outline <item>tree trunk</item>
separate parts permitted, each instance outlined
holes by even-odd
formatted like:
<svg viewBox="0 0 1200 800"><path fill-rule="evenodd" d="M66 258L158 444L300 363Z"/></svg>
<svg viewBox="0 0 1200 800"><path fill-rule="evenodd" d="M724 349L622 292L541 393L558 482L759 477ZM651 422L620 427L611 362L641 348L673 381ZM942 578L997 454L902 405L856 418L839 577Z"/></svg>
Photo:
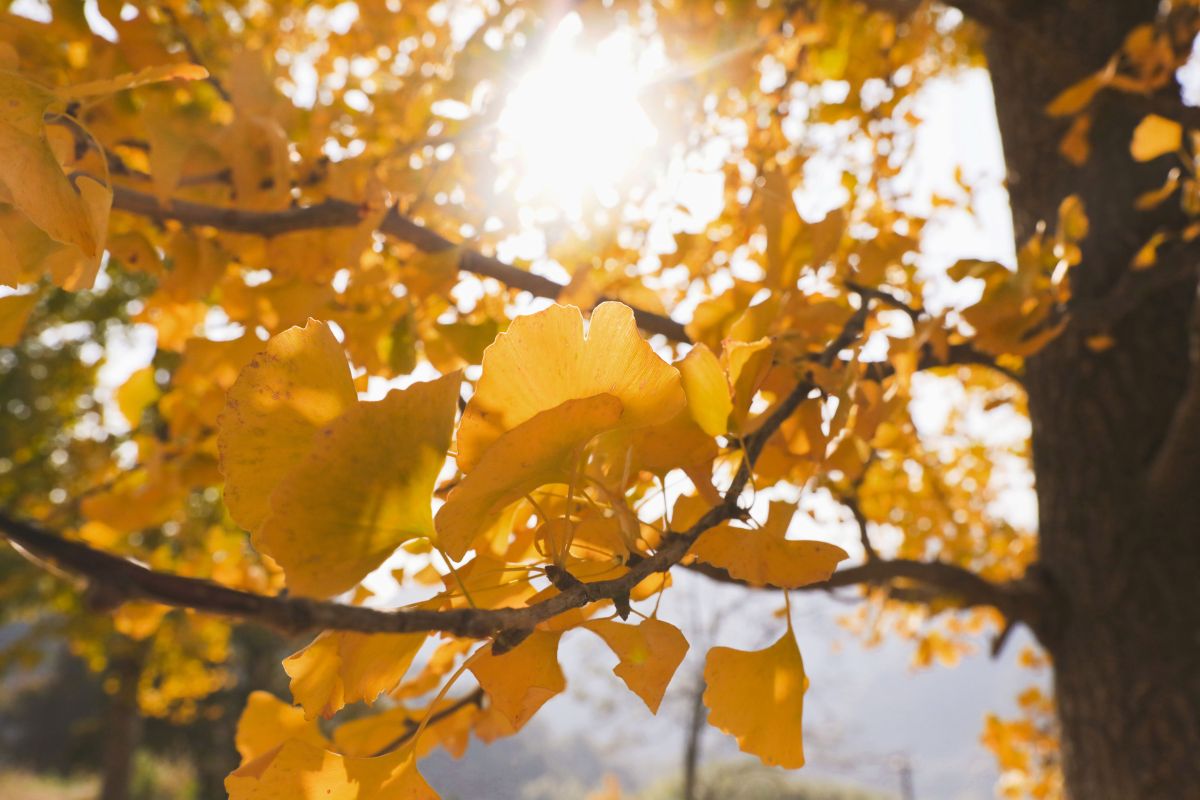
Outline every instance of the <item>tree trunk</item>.
<svg viewBox="0 0 1200 800"><path fill-rule="evenodd" d="M129 800L134 755L140 735L141 723L137 699L138 683L141 672L141 659L132 654L114 656L108 675L116 684L105 718L102 785L99 800Z"/></svg>
<svg viewBox="0 0 1200 800"><path fill-rule="evenodd" d="M1040 562L1055 597L1054 624L1041 634L1053 658L1067 792L1075 800L1119 800L1200 797L1200 476L1186 476L1185 490L1172 497L1148 496L1146 478L1189 379L1188 326L1196 288L1194 279L1153 295L1108 331L1116 345L1094 353L1081 336L1067 333L1029 360L1026 367L1040 523ZM1017 25L991 33L987 47L1005 153L1018 245L1032 235L1039 219L1053 226L1058 203L1070 193L1082 197L1091 223L1082 263L1071 273L1072 293L1080 299L1104 297L1127 271L1133 255L1157 228L1177 226L1177 202L1148 213L1133 210L1134 197L1163 183L1164 164L1136 165L1129 156L1130 134L1141 117L1128 97L1100 95L1092 132L1092 158L1081 168L1070 165L1056 149L1069 121L1047 118L1043 108L1060 91L1105 64L1134 25L1153 19L1158 0L1011 0ZM1017 26L1037 33L1038 45L1016 32Z"/></svg>
<svg viewBox="0 0 1200 800"><path fill-rule="evenodd" d="M684 761L684 770L682 800L698 800L698 777L701 738L706 727L706 717L703 697L706 686L703 675L699 673L693 692L692 701L686 734Z"/></svg>

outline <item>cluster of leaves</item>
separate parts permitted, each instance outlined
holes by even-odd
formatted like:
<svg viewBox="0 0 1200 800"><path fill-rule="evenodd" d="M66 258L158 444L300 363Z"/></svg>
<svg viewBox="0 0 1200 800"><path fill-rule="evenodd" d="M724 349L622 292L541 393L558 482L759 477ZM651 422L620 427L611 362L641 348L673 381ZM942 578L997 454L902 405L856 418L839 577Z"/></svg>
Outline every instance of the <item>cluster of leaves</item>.
<svg viewBox="0 0 1200 800"><path fill-rule="evenodd" d="M748 586L793 590L825 584L848 552L828 541L799 540L801 499L819 497L858 525L864 564L840 585L874 584L871 616L918 640L918 662L953 661L971 636L1000 619L988 608L944 625L942 611L1006 603L988 590L1019 577L1036 555L1033 536L995 513L1008 462L1025 458L1024 445L986 443L953 419L939 437L916 426L909 406L928 370L962 390L982 415L1022 416L1021 361L1063 330L1087 214L1075 198L1018 254L1017 269L972 260L953 267L951 277L982 288L976 302L929 311L919 254L925 222L904 190L918 91L935 74L979 61L971 26L927 3L902 19L837 0L777 4L579 3L575 11L593 40L620 30L679 67L642 97L663 137L662 160L719 179L721 208L706 219L682 197L663 204L650 175L617 206L590 200L586 221L556 217L538 264L501 262L492 254L537 226L497 179L506 77L533 61L562 15L557 2L182 3L127 4L100 0L90 18L77 3L49 2L44 22L6 12L0 31L0 285L0 383L11 420L1 425L0 498L8 511L165 575L213 582L243 598L282 596L299 617L318 607L353 623L325 631L284 662L298 708L258 693L243 714L236 745L244 763L227 781L232 797L433 797L414 765L433 746L461 755L472 734L486 741L515 732L567 684L556 657L561 637L578 630L597 636L617 655L616 675L654 711L689 643L657 610L676 566ZM144 712L188 720L200 698L224 685L230 621L124 594L93 574L87 615L78 596L7 555L3 563L5 607L62 611L75 649L97 670L116 649L140 642ZM710 721L768 764L800 767L805 670L789 622L776 642L760 652L713 648L705 670ZM1167 81L1180 57L1171 31L1138 29L1109 68L1056 99L1049 113L1076 118L1063 152L1085 159L1089 107L1102 89L1147 92ZM112 334L152 333L155 352L114 390L97 377ZM1132 143L1137 159L1181 151L1182 129L1149 116ZM366 616L388 571L414 601L387 617ZM384 695L384 710L328 728L316 720ZM909 566L933 560L980 582L948 586ZM1194 207L1195 181L1174 176L1147 207L1183 187L1184 206ZM1013 753L1012 730L996 724L988 737ZM753 496L767 501L760 521L743 509ZM817 182L826 198L815 207L801 190ZM560 301L530 314L530 295ZM451 694L468 671L479 689Z"/></svg>
<svg viewBox="0 0 1200 800"><path fill-rule="evenodd" d="M988 715L983 736L983 743L995 753L1002 775L999 790L1003 797L1047 799L1062 797L1061 755L1053 699L1042 689L1034 685L1018 696L1019 716L1006 720L994 714ZM1046 667L1046 659L1033 652L1026 651L1020 656L1027 666L1035 669Z"/></svg>

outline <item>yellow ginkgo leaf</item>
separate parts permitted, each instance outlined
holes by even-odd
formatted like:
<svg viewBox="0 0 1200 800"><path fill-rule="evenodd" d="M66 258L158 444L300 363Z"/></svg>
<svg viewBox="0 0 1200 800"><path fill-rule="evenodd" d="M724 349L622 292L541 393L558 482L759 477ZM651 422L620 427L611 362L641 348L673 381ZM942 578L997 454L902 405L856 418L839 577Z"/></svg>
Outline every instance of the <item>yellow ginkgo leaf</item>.
<svg viewBox="0 0 1200 800"><path fill-rule="evenodd" d="M283 667L291 679L290 686L293 697L303 708L307 718L330 717L346 704L361 701L372 704L379 695L394 688L404 676L426 638L425 633L407 634L365 634L350 632L326 632L302 649L284 660Z"/></svg>
<svg viewBox="0 0 1200 800"><path fill-rule="evenodd" d="M134 372L115 392L115 399L122 414L133 428L138 426L144 410L158 399L162 393L155 380L156 369L152 364Z"/></svg>
<svg viewBox="0 0 1200 800"><path fill-rule="evenodd" d="M1151 113L1143 118L1134 131L1131 147L1131 154L1136 161L1149 161L1180 149L1182 145L1183 127L1177 122Z"/></svg>
<svg viewBox="0 0 1200 800"><path fill-rule="evenodd" d="M751 342L727 341L722 357L729 377L729 384L732 389L732 411L729 425L733 431L741 433L749 415L752 403L772 363L774 352L773 342L767 337Z"/></svg>
<svg viewBox="0 0 1200 800"><path fill-rule="evenodd" d="M56 91L57 96L65 98L78 98L109 94L143 85L175 79L190 80L201 80L208 77L208 71L200 65L188 63L175 63L147 67L134 73L126 73L107 79L94 81L61 88Z"/></svg>
<svg viewBox="0 0 1200 800"><path fill-rule="evenodd" d="M355 404L315 437L312 451L281 478L270 497L270 513L253 539L258 550L271 556L283 569L291 592L323 598L351 589L406 541L434 535L431 498L438 474L444 464L451 437L461 375L454 372L433 382L416 384L404 390L391 392L380 401Z"/></svg>
<svg viewBox="0 0 1200 800"><path fill-rule="evenodd" d="M168 606L146 601L135 601L122 604L112 615L113 627L121 634L136 641L143 641L160 630L164 618L172 609Z"/></svg>
<svg viewBox="0 0 1200 800"><path fill-rule="evenodd" d="M483 458L486 450L506 432L565 402L606 394L615 396L625 408L619 424L627 429L667 421L684 407L685 399L677 370L662 360L639 335L632 311L621 303L605 302L593 310L586 338L582 316L577 308L554 305L538 313L516 319L485 352L476 391L464 411L457 438L459 468L470 473Z"/></svg>
<svg viewBox="0 0 1200 800"><path fill-rule="evenodd" d="M719 360L705 344L698 344L677 364L688 403L688 411L699 427L711 436L724 435L728 429L728 420L733 407L729 384Z"/></svg>
<svg viewBox="0 0 1200 800"><path fill-rule="evenodd" d="M702 699L710 711L708 723L737 738L740 750L758 756L765 765L795 769L805 765L802 736L803 698L809 684L793 631L789 628L784 636L769 648L759 651L742 651L725 647L714 647L708 653L704 674L706 690Z"/></svg>
<svg viewBox="0 0 1200 800"><path fill-rule="evenodd" d="M493 442L473 471L451 492L436 518L439 545L455 560L462 558L470 548L475 539L504 508L543 484L569 481L583 447L597 434L615 427L622 419L622 402L611 394L600 394L582 399L570 400L541 412Z"/></svg>
<svg viewBox="0 0 1200 800"><path fill-rule="evenodd" d="M469 668L498 711L518 730L551 698L565 690L566 682L558 662L557 653L561 633L536 631L513 650L501 655L493 655L490 648L472 662Z"/></svg>
<svg viewBox="0 0 1200 800"><path fill-rule="evenodd" d="M12 204L54 240L77 247L86 258L98 258L102 250L103 230L98 231L87 202L73 186L63 171L47 139L42 116L54 98L54 94L11 72L0 70L0 106L5 110L0 126L0 187L6 190Z"/></svg>
<svg viewBox="0 0 1200 800"><path fill-rule="evenodd" d="M412 748L403 748L393 753L373 758L346 757L299 739L289 739L277 748L240 767L226 778L225 787L231 800L437 800L437 796L417 771Z"/></svg>
<svg viewBox="0 0 1200 800"><path fill-rule="evenodd" d="M1110 77L1106 70L1090 75L1065 89L1059 94L1047 105L1046 112L1049 116L1056 117L1070 116L1080 112L1090 105L1096 94L1108 84Z"/></svg>
<svg viewBox="0 0 1200 800"><path fill-rule="evenodd" d="M246 530L256 531L270 512L269 498L277 483L311 450L314 435L358 401L343 349L325 324L311 319L304 328L291 328L271 338L266 348L242 370L227 396L225 409L219 420L219 443L221 470L226 480L224 498L231 517Z"/></svg>
<svg viewBox="0 0 1200 800"><path fill-rule="evenodd" d="M37 304L39 297L37 291L21 295L10 295L0 298L0 347L12 347L19 342L29 317Z"/></svg>
<svg viewBox="0 0 1200 800"><path fill-rule="evenodd" d="M247 763L273 750L288 739L298 739L322 748L328 743L314 722L307 721L302 711L265 691L255 691L250 694L238 722L235 738L235 745L243 764Z"/></svg>
<svg viewBox="0 0 1200 800"><path fill-rule="evenodd" d="M421 720L421 715L412 711L405 707L397 705L383 711L345 721L338 725L333 732L333 748L344 755L366 757L379 753L394 743L398 737L414 730ZM425 744L423 735L420 744Z"/></svg>
<svg viewBox="0 0 1200 800"><path fill-rule="evenodd" d="M655 619L644 619L640 624L634 625L621 623L613 620L597 620L588 622L583 626L602 638L620 660L613 671L636 694L644 701L652 713L657 713L664 693L674 674L689 648L688 642L674 625Z"/></svg>
<svg viewBox="0 0 1200 800"><path fill-rule="evenodd" d="M786 502L772 502L766 524L759 530L736 528L726 524L703 533L689 551L702 561L725 570L733 577L755 586L772 586L782 588L796 588L829 579L839 562L849 557L843 549L835 545L819 541L794 541L785 538L795 507Z"/></svg>

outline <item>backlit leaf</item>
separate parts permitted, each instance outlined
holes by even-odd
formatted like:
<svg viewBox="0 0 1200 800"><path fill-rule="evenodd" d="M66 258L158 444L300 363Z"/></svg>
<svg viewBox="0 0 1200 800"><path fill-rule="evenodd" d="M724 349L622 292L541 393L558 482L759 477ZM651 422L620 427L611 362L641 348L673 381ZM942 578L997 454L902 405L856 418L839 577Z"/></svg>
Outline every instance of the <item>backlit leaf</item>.
<svg viewBox="0 0 1200 800"><path fill-rule="evenodd" d="M330 717L346 704L361 701L372 704L379 695L394 688L404 676L426 638L426 634L365 634L350 632L326 632L302 649L284 660L283 665L291 680L290 686L293 697L303 708L307 718Z"/></svg>
<svg viewBox="0 0 1200 800"><path fill-rule="evenodd" d="M734 577L756 586L773 586L783 588L796 588L829 579L839 563L849 555L839 546L819 541L798 541L785 538L794 510L790 503L776 502L772 503L768 521L758 530L736 528L726 524L710 530L701 535L690 551L702 561L726 570Z"/></svg>
<svg viewBox="0 0 1200 800"><path fill-rule="evenodd" d="M652 713L656 714L666 689L689 647L682 633L674 625L655 619L644 619L637 626L610 620L599 620L588 622L583 626L600 636L618 657L619 662L613 671L636 694L644 701Z"/></svg>
<svg viewBox="0 0 1200 800"><path fill-rule="evenodd" d="M459 467L470 473L483 458L486 450L506 432L561 403L606 394L614 396L624 409L619 426L632 428L667 421L683 408L685 401L677 370L662 360L639 335L632 311L620 303L603 303L593 311L585 339L582 315L577 308L554 305L538 313L516 319L485 352L478 387L464 411L457 439Z"/></svg>
<svg viewBox="0 0 1200 800"><path fill-rule="evenodd" d="M265 691L255 691L250 694L237 726L235 745L243 763L249 762L276 748L280 743L289 739L297 739L319 747L325 746L326 742L315 722L307 721L302 711Z"/></svg>
<svg viewBox="0 0 1200 800"><path fill-rule="evenodd" d="M282 565L291 591L322 598L349 590L407 540L434 535L431 495L449 447L461 375L453 373L433 382L415 384L407 389L392 392L378 402L357 403L317 435L311 451L281 478L270 495L270 513L253 539L256 547Z"/></svg>
<svg viewBox="0 0 1200 800"><path fill-rule="evenodd" d="M37 292L30 292L22 295L10 295L0 298L0 347L11 347L17 344L20 340L27 321L38 301L39 296Z"/></svg>
<svg viewBox="0 0 1200 800"><path fill-rule="evenodd" d="M219 421L221 469L226 481L224 498L232 519L248 530L257 530L268 516L270 495L277 484L311 449L314 435L353 405L357 398L342 348L325 324L311 319L304 328L292 328L271 338L265 350L243 369L228 393L225 409Z"/></svg>
<svg viewBox="0 0 1200 800"><path fill-rule="evenodd" d="M108 79L88 82L62 88L55 92L62 98L78 98L108 94L140 86L174 79L191 80L201 80L208 77L208 71L200 65L187 63L178 63L147 67L135 73L126 73Z"/></svg>
<svg viewBox="0 0 1200 800"><path fill-rule="evenodd" d="M518 730L551 698L565 690L566 682L558 662L557 653L561 633L535 632L512 650L501 655L492 655L491 647L474 661L469 668L498 711Z"/></svg>
<svg viewBox="0 0 1200 800"><path fill-rule="evenodd" d="M1131 147L1131 154L1136 161L1148 161L1178 150L1182 147L1183 128L1179 123L1152 113L1143 118L1134 131Z"/></svg>
<svg viewBox="0 0 1200 800"><path fill-rule="evenodd" d="M408 748L374 758L346 757L298 739L289 739L278 748L239 768L226 778L225 786L231 800L437 800L437 796L416 770L414 753Z"/></svg>
<svg viewBox="0 0 1200 800"><path fill-rule="evenodd" d="M765 765L796 769L805 764L802 736L803 699L809 683L793 632L790 627L784 636L765 650L748 652L725 647L714 647L708 653L704 674L706 689L703 700L710 711L709 723L736 738L740 750L758 756Z"/></svg>
<svg viewBox="0 0 1200 800"><path fill-rule="evenodd" d="M542 485L569 481L578 461L582 448L597 434L615 427L622 419L623 408L619 399L610 394L601 394L581 399L569 400L537 414L491 443L473 471L451 492L436 518L438 540L442 548L454 559L460 559L472 545L475 539L505 507Z"/></svg>
<svg viewBox="0 0 1200 800"><path fill-rule="evenodd" d="M706 345L702 343L697 345L677 364L688 403L688 411L701 429L711 436L724 435L728 430L728 420L733 407L728 380L719 360Z"/></svg>
<svg viewBox="0 0 1200 800"><path fill-rule="evenodd" d="M42 120L43 113L54 99L53 94L11 72L0 70L0 107L5 111L0 117L0 188L6 189L13 205L56 241L75 246L86 258L98 258L101 254L104 231L88 202L67 178L48 142ZM105 186L102 193L109 193Z"/></svg>

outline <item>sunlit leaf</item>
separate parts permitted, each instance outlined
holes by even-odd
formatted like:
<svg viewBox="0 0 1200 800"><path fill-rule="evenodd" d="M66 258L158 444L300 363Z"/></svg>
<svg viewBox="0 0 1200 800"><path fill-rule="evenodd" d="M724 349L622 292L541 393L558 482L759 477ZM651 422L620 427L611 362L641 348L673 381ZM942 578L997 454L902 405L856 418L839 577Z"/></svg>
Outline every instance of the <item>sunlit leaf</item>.
<svg viewBox="0 0 1200 800"><path fill-rule="evenodd" d="M271 751L284 741L291 739L300 740L318 747L323 747L326 743L315 722L308 722L301 710L279 699L267 692L259 690L251 693L238 721L235 744L243 763L247 763Z"/></svg>
<svg viewBox="0 0 1200 800"><path fill-rule="evenodd" d="M809 683L793 632L790 627L784 636L766 650L746 652L725 647L714 647L708 653L704 674L706 685L703 702L710 710L709 723L736 738L740 749L760 758L764 764L792 769L803 767L805 762L802 735L803 698Z"/></svg>
<svg viewBox="0 0 1200 800"><path fill-rule="evenodd" d="M313 642L284 660L283 665L291 680L290 686L293 697L304 709L306 718L330 717L346 704L361 701L371 704L381 694L394 688L404 676L426 638L426 634L365 634L349 632L327 632L317 637Z"/></svg>
<svg viewBox="0 0 1200 800"><path fill-rule="evenodd" d="M27 321L37 304L39 297L37 292L30 292L25 294L0 297L0 347L11 347L19 342Z"/></svg>
<svg viewBox="0 0 1200 800"><path fill-rule="evenodd" d="M729 417L733 407L728 380L719 360L702 342L691 349L684 359L677 364L687 399L688 411L701 429L713 437L727 433Z"/></svg>
<svg viewBox="0 0 1200 800"><path fill-rule="evenodd" d="M310 452L284 474L270 494L270 511L254 539L256 547L282 565L293 593L325 597L350 589L407 540L434 535L431 495L449 447L461 375L453 373L433 382L416 384L404 390L392 392L380 401L355 404L318 434Z"/></svg>
<svg viewBox="0 0 1200 800"><path fill-rule="evenodd" d="M636 694L644 701L652 713L657 712L666 688L690 646L682 634L674 625L655 619L645 619L635 626L611 620L588 621L584 626L601 637L618 657L619 662L613 671Z"/></svg>
<svg viewBox="0 0 1200 800"><path fill-rule="evenodd" d="M201 80L208 77L208 71L200 65L184 63L147 67L135 73L127 73L108 79L88 82L61 88L55 92L62 98L78 98L108 94L140 86L174 79L189 80Z"/></svg>
<svg viewBox="0 0 1200 800"><path fill-rule="evenodd" d="M501 655L494 655L490 648L473 662L469 668L500 713L518 730L550 699L565 690L566 682L558 663L557 652L561 634L536 631L513 650Z"/></svg>
<svg viewBox="0 0 1200 800"><path fill-rule="evenodd" d="M97 188L95 203L81 195L64 173L46 137L42 116L54 99L54 95L13 73L0 70L0 104L5 110L0 126L0 184L7 191L13 205L56 241L77 247L84 257L91 259L100 257L106 222L97 215L98 209L107 207L107 201L101 202L101 196L111 198L111 191L90 179L81 179L81 187L87 183Z"/></svg>
<svg viewBox="0 0 1200 800"><path fill-rule="evenodd" d="M840 562L849 556L842 548L825 542L792 540L785 538L795 510L791 503L773 502L767 522L758 530L736 528L728 524L719 526L701 535L689 552L704 562L724 569L735 578L756 586L774 586L782 588L796 588L828 579Z"/></svg>
<svg viewBox="0 0 1200 800"><path fill-rule="evenodd" d="M452 558L459 559L469 550L475 539L504 508L540 486L549 483L569 483L577 469L582 448L598 434L616 427L624 418L621 400L610 394L599 394L582 399L569 400L539 413L493 441L470 474L451 492L436 518L439 544Z"/></svg>
<svg viewBox="0 0 1200 800"><path fill-rule="evenodd" d="M619 422L622 427L636 427L666 421L683 408L685 401L677 371L655 354L638 332L631 309L619 303L604 303L593 310L586 338L581 313L573 307L553 306L535 314L519 318L485 351L480 381L462 417L457 439L459 467L469 473L481 462L488 448L506 432L561 403L605 394L614 396L624 410Z"/></svg>
<svg viewBox="0 0 1200 800"><path fill-rule="evenodd" d="M409 748L374 758L345 757L301 740L289 739L279 747L240 767L226 778L225 786L231 800L437 800L437 796L417 771L413 752Z"/></svg>
<svg viewBox="0 0 1200 800"><path fill-rule="evenodd" d="M1130 149L1133 158L1138 161L1149 161L1182 148L1183 128L1179 123L1152 113L1143 118L1134 131Z"/></svg>
<svg viewBox="0 0 1200 800"><path fill-rule="evenodd" d="M265 349L242 371L229 393L220 422L221 469L225 479L224 500L234 520L249 531L257 530L269 514L271 493L279 482L311 450L315 434L351 407L357 400L346 359L339 344L325 324L311 319L304 328L292 328L272 338Z"/></svg>

